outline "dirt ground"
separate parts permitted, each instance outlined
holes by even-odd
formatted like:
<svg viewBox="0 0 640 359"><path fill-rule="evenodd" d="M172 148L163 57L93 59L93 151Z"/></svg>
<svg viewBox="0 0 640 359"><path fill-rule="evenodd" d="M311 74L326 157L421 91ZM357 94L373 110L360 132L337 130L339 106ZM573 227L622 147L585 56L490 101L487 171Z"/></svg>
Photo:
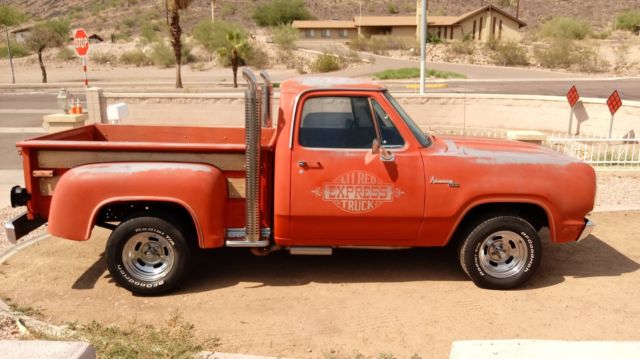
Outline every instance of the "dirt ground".
<svg viewBox="0 0 640 359"><path fill-rule="evenodd" d="M194 325L197 333L220 337L218 351L294 357L379 357L386 352L402 359L416 354L424 358L447 358L453 340L487 339L640 340L640 213L618 213L593 214L598 226L592 236L581 243L556 245L546 242L540 270L524 288L511 291L493 291L476 288L459 269L454 251L446 248L387 252L343 250L330 257L294 257L282 252L262 259L241 251L215 251L201 255L191 278L177 294L156 298L138 297L115 285L106 271L103 250L107 231L96 231L90 241L82 243L53 239L43 241L14 256L0 268L0 296L18 304L31 306L40 310L48 321L58 324L70 321L89 322L93 320L125 326L134 323L162 324L176 311Z"/></svg>

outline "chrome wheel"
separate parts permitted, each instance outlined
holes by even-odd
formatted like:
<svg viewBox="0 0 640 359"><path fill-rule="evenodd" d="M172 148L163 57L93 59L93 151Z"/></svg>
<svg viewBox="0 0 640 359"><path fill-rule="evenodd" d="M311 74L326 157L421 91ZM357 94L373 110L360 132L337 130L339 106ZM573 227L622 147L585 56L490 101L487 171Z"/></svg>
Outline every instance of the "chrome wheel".
<svg viewBox="0 0 640 359"><path fill-rule="evenodd" d="M517 233L510 231L499 231L488 236L482 243L479 249L478 254L479 264L483 271L489 275L496 278L507 278L516 275L521 272L525 265L529 255L529 251L524 238Z"/></svg>
<svg viewBox="0 0 640 359"><path fill-rule="evenodd" d="M175 255L173 247L169 241L163 236L153 232L141 232L129 238L125 244L122 253L122 263L127 271L138 280L150 282L158 280L163 278L170 272L174 265Z"/></svg>

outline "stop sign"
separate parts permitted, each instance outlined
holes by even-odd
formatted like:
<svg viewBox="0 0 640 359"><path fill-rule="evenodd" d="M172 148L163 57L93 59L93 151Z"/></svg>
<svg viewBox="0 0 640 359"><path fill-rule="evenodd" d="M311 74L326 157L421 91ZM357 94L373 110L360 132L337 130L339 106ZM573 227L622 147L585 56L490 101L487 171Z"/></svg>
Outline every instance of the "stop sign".
<svg viewBox="0 0 640 359"><path fill-rule="evenodd" d="M75 50L78 56L83 57L87 55L89 48L89 40L87 34L84 29L76 29L74 35L73 41Z"/></svg>

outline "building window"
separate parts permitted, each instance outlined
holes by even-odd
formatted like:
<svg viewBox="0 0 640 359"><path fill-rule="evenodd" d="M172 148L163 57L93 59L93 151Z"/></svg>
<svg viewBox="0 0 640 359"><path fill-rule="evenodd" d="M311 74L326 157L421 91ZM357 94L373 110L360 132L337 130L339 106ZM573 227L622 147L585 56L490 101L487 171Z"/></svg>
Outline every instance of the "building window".
<svg viewBox="0 0 640 359"><path fill-rule="evenodd" d="M322 32L322 37L326 38L330 38L331 36L331 30L329 29L323 29Z"/></svg>
<svg viewBox="0 0 640 359"><path fill-rule="evenodd" d="M481 17L479 23L479 35L478 39L482 41L482 37L483 23L483 17Z"/></svg>
<svg viewBox="0 0 640 359"><path fill-rule="evenodd" d="M498 38L501 39L502 39L503 26L503 22L501 19L499 22L499 33Z"/></svg>
<svg viewBox="0 0 640 359"><path fill-rule="evenodd" d="M475 40L476 40L476 33L477 21L475 20L474 19L473 26L472 39Z"/></svg>
<svg viewBox="0 0 640 359"><path fill-rule="evenodd" d="M314 38L315 36L315 30L313 29L307 29L305 32L305 37L308 38Z"/></svg>
<svg viewBox="0 0 640 359"><path fill-rule="evenodd" d="M491 33L492 39L495 39L496 29L496 17L494 17L492 18L491 27L492 28Z"/></svg>
<svg viewBox="0 0 640 359"><path fill-rule="evenodd" d="M339 33L340 37L343 38L347 38L348 36L348 30L346 29L341 29Z"/></svg>

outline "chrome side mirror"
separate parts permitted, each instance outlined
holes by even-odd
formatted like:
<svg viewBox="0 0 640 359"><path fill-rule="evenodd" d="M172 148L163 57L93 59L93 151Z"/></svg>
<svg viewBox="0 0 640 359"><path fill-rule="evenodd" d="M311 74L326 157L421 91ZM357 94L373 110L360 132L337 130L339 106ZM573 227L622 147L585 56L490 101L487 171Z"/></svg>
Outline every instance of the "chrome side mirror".
<svg viewBox="0 0 640 359"><path fill-rule="evenodd" d="M386 148L382 147L378 139L374 139L372 145L372 154L380 154L380 158L381 162L394 162L395 160L395 155L390 151Z"/></svg>

